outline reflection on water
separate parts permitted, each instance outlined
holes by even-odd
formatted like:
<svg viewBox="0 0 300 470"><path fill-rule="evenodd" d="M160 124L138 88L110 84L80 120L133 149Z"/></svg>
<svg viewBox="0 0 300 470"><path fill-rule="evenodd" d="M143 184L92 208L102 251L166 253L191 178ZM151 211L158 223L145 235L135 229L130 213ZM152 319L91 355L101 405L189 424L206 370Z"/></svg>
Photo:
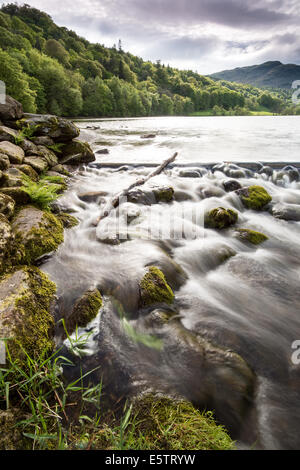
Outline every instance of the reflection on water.
<svg viewBox="0 0 300 470"><path fill-rule="evenodd" d="M299 429L300 415L299 368L292 363L292 343L300 337L300 226L298 221L275 218L270 211L256 212L245 209L235 192L226 192L223 184L233 170L241 186L263 185L272 197L272 204L292 205L295 214L300 207L300 184L294 169L268 171L258 166L259 172L223 167L212 171L203 168L198 175L184 177L176 167L151 180L148 188L172 186L175 191L174 202L152 205L130 204L129 239L115 245L99 236L102 226L95 227L93 223L108 198L149 172L148 168L99 169L89 167L78 171L69 190L60 200L61 205L73 211L80 221L80 226L66 232L65 241L55 256L42 267L58 285L58 317L68 315L75 301L88 289L98 287L105 299L103 312L89 327L94 333L85 367L101 365L111 381L116 396L151 389L187 397L197 405L215 409L218 417L247 446L255 445L259 448L297 448L300 444ZM83 132L93 141L111 139L110 155L98 155L98 161L158 161L169 155L173 148L180 151L180 159L190 161L231 159L237 161L259 160L265 150L264 160L287 160L296 158L295 148L300 139L293 134L298 118L227 118L185 118L109 121L99 121L100 130ZM270 238L260 246L247 244L236 238L234 229L216 231L197 226L198 237L164 237L160 240L145 239L150 213L154 226L172 221L179 234L183 217L191 226L197 222L189 214L207 211L216 207L232 208L239 213L238 226L262 232ZM175 319L163 325L158 319L170 313L162 307L145 310L139 309L139 282L151 264L160 267L175 292L176 300L172 313ZM138 331L157 336L164 342L164 351L156 351L134 343L125 335L118 315L120 307ZM140 147L134 145L144 133L158 133L155 139ZM120 232L129 220L121 217ZM246 364L235 355L226 354L228 350L241 356ZM111 227L107 217L108 238Z"/></svg>

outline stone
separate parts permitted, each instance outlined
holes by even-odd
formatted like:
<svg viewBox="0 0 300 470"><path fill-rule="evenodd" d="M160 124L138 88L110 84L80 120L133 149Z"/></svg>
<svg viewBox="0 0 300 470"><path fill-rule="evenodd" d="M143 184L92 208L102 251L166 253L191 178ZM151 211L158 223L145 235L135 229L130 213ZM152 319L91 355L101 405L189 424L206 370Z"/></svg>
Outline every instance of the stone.
<svg viewBox="0 0 300 470"><path fill-rule="evenodd" d="M5 187L1 188L1 193L9 196L19 205L28 204L26 203L30 202L30 197L23 187Z"/></svg>
<svg viewBox="0 0 300 470"><path fill-rule="evenodd" d="M39 176L37 172L32 168L32 166L25 164L21 164L23 165L15 165L12 167L10 168L15 168L26 175L31 179L34 181L38 181L39 180Z"/></svg>
<svg viewBox="0 0 300 470"><path fill-rule="evenodd" d="M236 235L241 241L250 243L256 245L258 245L268 240L268 238L265 234L252 230L248 229L238 228L235 233Z"/></svg>
<svg viewBox="0 0 300 470"><path fill-rule="evenodd" d="M36 145L32 142L30 140L24 139L19 145L24 151L26 156L31 155L39 155L39 151L37 145Z"/></svg>
<svg viewBox="0 0 300 470"><path fill-rule="evenodd" d="M58 159L54 152L46 147L41 145L39 145L37 146L39 153L39 155L47 162L48 166L52 167L57 165L58 163Z"/></svg>
<svg viewBox="0 0 300 470"><path fill-rule="evenodd" d="M57 165L53 167L52 166L52 171L56 171L55 172L66 176L70 176L70 173L64 165L60 164Z"/></svg>
<svg viewBox="0 0 300 470"><path fill-rule="evenodd" d="M59 244L63 242L64 237L63 233L64 229L62 223L51 213L43 211L32 206L27 206L19 211L12 224L13 231L17 241L18 261L19 263L30 264L32 263L45 254L49 253L57 249Z"/></svg>
<svg viewBox="0 0 300 470"><path fill-rule="evenodd" d="M87 192L78 194L79 199L85 202L90 203L97 203L102 202L104 201L103 197L108 195L106 194L109 194L105 191L89 191L91 192Z"/></svg>
<svg viewBox="0 0 300 470"><path fill-rule="evenodd" d="M55 142L54 141L53 139L48 136L38 136L40 137L35 137L32 139L33 143L37 146L44 146L48 147L49 146L53 146Z"/></svg>
<svg viewBox="0 0 300 470"><path fill-rule="evenodd" d="M139 285L140 289L140 307L144 307L155 304L162 303L173 304L175 296L171 288L168 284L162 271L153 265L152 267L149 267L148 272L144 276Z"/></svg>
<svg viewBox="0 0 300 470"><path fill-rule="evenodd" d="M99 311L102 306L102 297L98 289L90 289L83 294L75 303L70 316L66 320L66 324L68 333L71 334L75 330L76 326L81 327L85 327L97 316Z"/></svg>
<svg viewBox="0 0 300 470"><path fill-rule="evenodd" d="M204 224L206 228L219 229L223 229L235 224L238 220L238 216L237 212L231 209L226 209L222 207L218 207L220 208L216 208L205 214Z"/></svg>
<svg viewBox="0 0 300 470"><path fill-rule="evenodd" d="M24 160L24 164L29 165L38 173L42 173L46 171L48 168L48 164L46 160L41 157L35 156L26 156Z"/></svg>
<svg viewBox="0 0 300 470"><path fill-rule="evenodd" d="M4 122L7 121L12 120L21 119L23 115L23 109L21 103L20 103L16 100L8 95L6 95L6 100L4 104L0 104L0 120Z"/></svg>
<svg viewBox="0 0 300 470"><path fill-rule="evenodd" d="M77 165L83 163L89 163L95 161L95 156L90 146L87 142L83 142L78 140L73 140L73 141L65 145L63 149L63 156L59 158L59 164Z"/></svg>
<svg viewBox="0 0 300 470"><path fill-rule="evenodd" d="M180 170L178 174L179 174L179 177L188 178L198 178L202 176L202 174L200 170L196 169L192 170L192 169L187 170L188 169L184 170Z"/></svg>
<svg viewBox="0 0 300 470"><path fill-rule="evenodd" d="M230 192L235 191L242 188L242 186L238 181L231 179L232 180L227 180L222 183L224 188L226 192Z"/></svg>
<svg viewBox="0 0 300 470"><path fill-rule="evenodd" d="M101 150L97 150L96 153L97 154L109 154L109 150L107 149L99 149Z"/></svg>
<svg viewBox="0 0 300 470"><path fill-rule="evenodd" d="M6 194L0 193L0 213L7 217L9 219L11 218L14 212L15 206L15 200Z"/></svg>
<svg viewBox="0 0 300 470"><path fill-rule="evenodd" d="M272 198L266 190L262 186L258 186L254 185L247 188L243 188L235 192L240 196L240 197L243 204L246 208L260 211L264 209L272 200Z"/></svg>
<svg viewBox="0 0 300 470"><path fill-rule="evenodd" d="M22 172L16 168L11 167L3 173L2 182L3 180L3 185L6 187L19 187L23 185L22 176Z"/></svg>
<svg viewBox="0 0 300 470"><path fill-rule="evenodd" d="M273 206L271 210L272 215L276 218L281 219L288 221L300 221L300 205L293 204L289 204L279 203Z"/></svg>
<svg viewBox="0 0 300 470"><path fill-rule="evenodd" d="M32 358L36 358L43 353L51 353L54 345L51 336L51 330L54 323L52 315L49 312L51 303L53 302L56 289L55 284L50 281L45 274L41 272L38 268L30 267L24 267L11 274L6 275L0 282L0 336L6 338L8 347L13 360L18 360L22 365L23 359L26 363L25 351Z"/></svg>
<svg viewBox="0 0 300 470"><path fill-rule="evenodd" d="M11 226L8 220L3 213L0 213L0 273L3 269L5 260L7 251L8 251L12 238L12 231ZM0 204L1 202L1 197L0 199ZM0 336L1 338L1 333Z"/></svg>
<svg viewBox="0 0 300 470"><path fill-rule="evenodd" d="M10 162L8 156L2 153L0 153L0 170L5 170L9 168L10 164Z"/></svg>
<svg viewBox="0 0 300 470"><path fill-rule="evenodd" d="M15 143L15 142L19 135L18 131L15 130L7 127L5 126L0 126L0 142L5 141L12 142L10 143Z"/></svg>
<svg viewBox="0 0 300 470"><path fill-rule="evenodd" d="M56 142L68 142L75 138L79 136L80 132L76 125L67 119L51 115L25 114L23 118L16 123L21 128L25 126L33 127L35 130L35 136L44 136L49 137Z"/></svg>
<svg viewBox="0 0 300 470"><path fill-rule="evenodd" d="M3 154L7 155L11 163L15 163L19 164L23 163L24 157L25 155L23 149L16 145L12 143L7 141L2 141L4 142L0 142L0 153Z"/></svg>

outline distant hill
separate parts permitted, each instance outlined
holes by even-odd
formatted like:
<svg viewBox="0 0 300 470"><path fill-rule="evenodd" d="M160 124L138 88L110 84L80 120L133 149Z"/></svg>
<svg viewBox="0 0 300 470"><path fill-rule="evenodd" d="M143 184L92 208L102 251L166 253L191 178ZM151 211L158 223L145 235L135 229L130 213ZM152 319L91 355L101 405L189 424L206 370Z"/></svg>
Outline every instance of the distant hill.
<svg viewBox="0 0 300 470"><path fill-rule="evenodd" d="M210 78L219 79L246 84L250 84L262 88L291 89L292 82L296 80L300 80L300 65L290 64L283 64L278 61L271 61L258 65L236 68L235 69L222 71L211 75Z"/></svg>

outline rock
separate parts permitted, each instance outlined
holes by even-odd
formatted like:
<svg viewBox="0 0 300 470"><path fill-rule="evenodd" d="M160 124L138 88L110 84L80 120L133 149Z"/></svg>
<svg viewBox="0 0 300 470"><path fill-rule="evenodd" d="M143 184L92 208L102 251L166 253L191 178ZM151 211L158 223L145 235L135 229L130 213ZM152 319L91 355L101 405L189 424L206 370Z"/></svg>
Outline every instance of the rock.
<svg viewBox="0 0 300 470"><path fill-rule="evenodd" d="M6 100L5 104L0 104L0 120L4 122L7 121L12 120L21 119L23 115L23 109L21 103L11 97L7 95L6 96Z"/></svg>
<svg viewBox="0 0 300 470"><path fill-rule="evenodd" d="M258 245L269 239L265 234L253 230L240 228L235 230L236 236L242 241L243 241L256 245Z"/></svg>
<svg viewBox="0 0 300 470"><path fill-rule="evenodd" d="M290 178L290 182L296 181L297 183L299 180L299 172L297 168L291 165L287 165L289 166L285 166L282 171L288 174L289 180Z"/></svg>
<svg viewBox="0 0 300 470"><path fill-rule="evenodd" d="M205 183L207 184L201 184L197 187L196 192L203 199L215 197L220 198L218 197L223 197L225 193L224 190L216 185L209 184Z"/></svg>
<svg viewBox="0 0 300 470"><path fill-rule="evenodd" d="M15 206L15 200L6 194L0 193L0 213L7 217L9 219L11 218L14 212Z"/></svg>
<svg viewBox="0 0 300 470"><path fill-rule="evenodd" d="M99 149L101 150L97 150L96 153L97 154L109 154L109 150L107 149Z"/></svg>
<svg viewBox="0 0 300 470"><path fill-rule="evenodd" d="M24 160L24 164L29 165L38 173L42 173L46 171L48 168L48 164L46 160L44 158L36 156L26 156Z"/></svg>
<svg viewBox="0 0 300 470"><path fill-rule="evenodd" d="M23 173L16 168L11 167L3 173L2 184L6 187L19 187L23 185L22 178Z"/></svg>
<svg viewBox="0 0 300 470"><path fill-rule="evenodd" d="M153 191L156 201L157 202L167 202L165 203L171 202L174 198L174 191L173 187L166 187L168 186L164 187L154 188Z"/></svg>
<svg viewBox="0 0 300 470"><path fill-rule="evenodd" d="M59 164L52 167L52 171L56 171L55 172L65 176L70 176L70 173L64 165L60 164Z"/></svg>
<svg viewBox="0 0 300 470"><path fill-rule="evenodd" d="M98 289L92 289L87 291L76 301L70 316L66 320L66 324L68 333L71 334L75 330L76 326L81 327L85 327L97 316L99 311L102 306L102 297Z"/></svg>
<svg viewBox="0 0 300 470"><path fill-rule="evenodd" d="M68 142L75 138L79 136L80 131L72 122L67 119L56 117L58 116L48 115L25 114L23 119L17 122L17 125L21 128L25 126L29 126L35 128L35 136L46 136L51 138L56 142Z"/></svg>
<svg viewBox="0 0 300 470"><path fill-rule="evenodd" d="M95 161L95 156L90 146L87 142L83 142L78 140L73 140L73 141L65 145L63 149L63 156L60 160L59 164L77 165L83 163L89 163Z"/></svg>
<svg viewBox="0 0 300 470"><path fill-rule="evenodd" d="M4 141L0 143L0 153L3 154L7 155L11 163L15 164L13 163L19 164L23 163L24 157L25 155L23 149L16 145L10 142Z"/></svg>
<svg viewBox="0 0 300 470"><path fill-rule="evenodd" d="M33 143L37 146L45 146L43 147L53 146L55 143L53 139L48 136L38 136L40 137L35 137L32 139Z"/></svg>
<svg viewBox="0 0 300 470"><path fill-rule="evenodd" d="M273 175L273 169L269 166L264 166L259 170L259 174L265 174L270 177Z"/></svg>
<svg viewBox="0 0 300 470"><path fill-rule="evenodd" d="M15 143L16 139L17 139L19 134L18 131L9 128L5 126L0 126L0 141L7 141L13 143Z"/></svg>
<svg viewBox="0 0 300 470"><path fill-rule="evenodd" d="M140 306L143 307L151 305L158 303L162 303L173 304L175 296L171 288L168 284L162 271L152 265L141 281L139 285L140 289Z"/></svg>
<svg viewBox="0 0 300 470"><path fill-rule="evenodd" d="M215 229L223 229L235 224L238 219L238 213L231 209L227 209L220 207L212 210L208 213L205 214L205 218L204 223L205 227Z"/></svg>
<svg viewBox="0 0 300 470"><path fill-rule="evenodd" d="M62 243L64 238L63 233L63 225L54 215L48 212L45 212L32 206L28 206L20 210L13 222L12 226L16 241L16 245L15 250L18 263L31 264L43 255L54 251Z"/></svg>
<svg viewBox="0 0 300 470"><path fill-rule="evenodd" d="M139 138L144 139L152 139L156 137L156 135L154 134L145 134L147 135L143 135Z"/></svg>
<svg viewBox="0 0 300 470"><path fill-rule="evenodd" d="M222 182L223 186L226 192L230 192L235 191L242 188L241 184L237 181L232 179L228 180Z"/></svg>
<svg viewBox="0 0 300 470"><path fill-rule="evenodd" d="M10 164L10 162L8 156L2 153L0 153L0 170L5 170L9 168Z"/></svg>
<svg viewBox="0 0 300 470"><path fill-rule="evenodd" d="M52 351L54 344L50 336L50 331L54 323L52 316L49 312L56 290L55 284L50 281L45 274L38 269L33 267L25 267L5 276L0 283L0 327L1 337L8 338L7 345L13 360L26 361L25 352L32 358L36 358L43 353L46 354Z"/></svg>
<svg viewBox="0 0 300 470"><path fill-rule="evenodd" d="M80 199L85 202L90 203L98 203L103 201L103 197L108 195L106 194L109 194L105 191L89 191L91 192L82 193L78 194L79 199Z"/></svg>
<svg viewBox="0 0 300 470"><path fill-rule="evenodd" d="M28 204L26 203L30 202L30 197L23 187L5 187L1 188L1 193L10 196L19 205Z"/></svg>
<svg viewBox="0 0 300 470"><path fill-rule="evenodd" d="M48 166L52 167L58 165L58 159L55 153L51 150L44 146L40 145L36 147L38 148L39 154L46 162L47 162Z"/></svg>
<svg viewBox="0 0 300 470"><path fill-rule="evenodd" d="M300 221L300 205L293 204L289 204L279 203L275 205L274 205L271 210L272 215L276 218L281 219L288 221Z"/></svg>
<svg viewBox="0 0 300 470"><path fill-rule="evenodd" d="M137 204L150 205L155 204L161 202L167 202L165 203L171 202L174 198L174 188L166 186L164 187L147 187L143 189L139 188L133 188L127 195L127 201L131 203Z"/></svg>
<svg viewBox="0 0 300 470"><path fill-rule="evenodd" d="M3 270L7 252L8 252L12 238L12 233L11 226L8 220L2 212L0 215L0 273ZM0 204L1 202L1 196L0 198ZM1 334L0 332L0 336L1 338Z"/></svg>
<svg viewBox="0 0 300 470"><path fill-rule="evenodd" d="M37 145L36 145L32 142L30 140L24 139L20 145L20 146L24 151L26 156L33 155L39 155L39 151Z"/></svg>
<svg viewBox="0 0 300 470"><path fill-rule="evenodd" d="M247 188L243 188L235 192L240 196L244 206L249 209L258 210L262 210L272 201L272 197L269 194L263 187L254 185Z"/></svg>
<svg viewBox="0 0 300 470"><path fill-rule="evenodd" d="M189 178L198 178L202 176L202 174L200 170L196 169L187 169L185 170L180 170L178 174L180 176L178 177Z"/></svg>
<svg viewBox="0 0 300 470"><path fill-rule="evenodd" d="M74 227L78 225L79 224L79 220L75 217L70 215L70 214L61 212L57 216L57 217L62 223L64 227L64 228L69 229Z"/></svg>
<svg viewBox="0 0 300 470"><path fill-rule="evenodd" d="M21 164L23 165L15 165L12 167L10 168L14 168L18 170L26 175L31 179L34 181L38 181L39 177L37 172L32 168L32 166L25 164Z"/></svg>

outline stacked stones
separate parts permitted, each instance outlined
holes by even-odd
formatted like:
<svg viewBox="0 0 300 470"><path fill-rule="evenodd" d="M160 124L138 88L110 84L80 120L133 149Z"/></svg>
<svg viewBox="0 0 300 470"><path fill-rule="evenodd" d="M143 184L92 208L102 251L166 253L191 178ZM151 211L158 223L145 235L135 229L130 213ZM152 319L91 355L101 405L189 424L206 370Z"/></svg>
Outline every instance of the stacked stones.
<svg viewBox="0 0 300 470"><path fill-rule="evenodd" d="M65 119L49 115L24 114L21 104L7 95L5 104L0 104L0 338L10 338L11 352L15 352L14 357L20 357L20 344L29 354L39 354L45 349L51 349L52 342L48 333L53 323L53 319L49 309L55 293L55 285L35 266L40 257L56 249L63 240L65 218L40 209L31 204L31 199L23 184L25 174L33 181L39 181L41 175L66 175L73 166L94 161L95 157L89 145L77 139L80 131L73 123Z"/></svg>

